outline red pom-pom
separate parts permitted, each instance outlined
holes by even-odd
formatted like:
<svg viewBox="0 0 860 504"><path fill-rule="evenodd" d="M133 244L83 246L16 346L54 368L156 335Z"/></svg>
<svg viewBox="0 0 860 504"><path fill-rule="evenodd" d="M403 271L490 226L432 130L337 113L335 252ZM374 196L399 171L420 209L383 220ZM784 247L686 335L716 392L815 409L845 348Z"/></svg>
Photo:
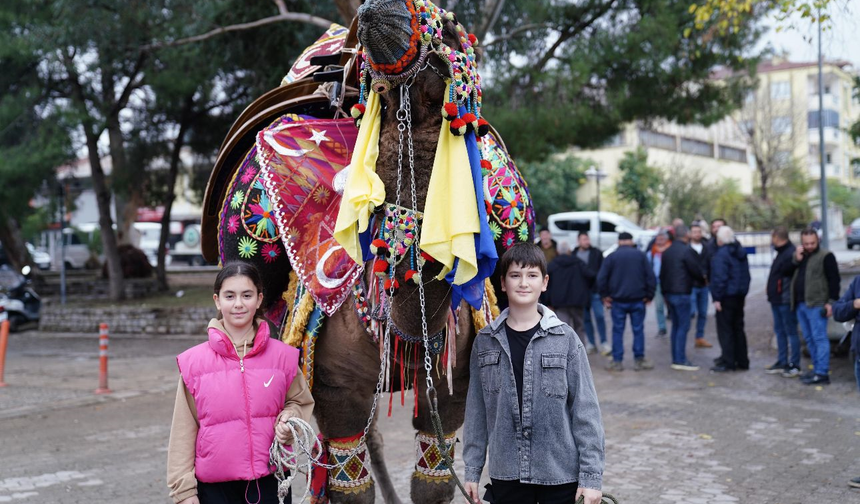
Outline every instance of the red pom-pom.
<svg viewBox="0 0 860 504"><path fill-rule="evenodd" d="M485 159L480 161L480 165L482 170L489 172L491 172L493 168L491 162Z"/></svg>
<svg viewBox="0 0 860 504"><path fill-rule="evenodd" d="M461 136L465 134L467 130L467 126L465 122L460 118L455 118L451 123L450 127L451 133L457 136Z"/></svg>
<svg viewBox="0 0 860 504"><path fill-rule="evenodd" d="M476 131L478 127L478 119L473 113L467 113L462 116L462 120L466 123L468 131Z"/></svg>
<svg viewBox="0 0 860 504"><path fill-rule="evenodd" d="M477 38L474 34L470 33L468 34L468 38L470 42L470 44L474 45L477 44L478 39Z"/></svg>
<svg viewBox="0 0 860 504"><path fill-rule="evenodd" d="M358 119L363 116L366 110L366 108L364 104L359 103L352 106L351 111L351 115L354 119Z"/></svg>
<svg viewBox="0 0 860 504"><path fill-rule="evenodd" d="M445 120L452 121L458 117L458 108L455 102L448 102L443 106L442 115Z"/></svg>
<svg viewBox="0 0 860 504"><path fill-rule="evenodd" d="M388 270L389 266L388 262L383 260L376 260L373 265L373 272L377 274L385 273Z"/></svg>
<svg viewBox="0 0 860 504"><path fill-rule="evenodd" d="M388 291L392 290L392 281L393 283L393 288L395 292L398 288L399 290L399 283L396 279L392 280L391 277L384 282L384 288L387 292Z"/></svg>
<svg viewBox="0 0 860 504"><path fill-rule="evenodd" d="M423 251L420 254L422 258L426 261L430 263L435 263L435 259L427 253Z"/></svg>
<svg viewBox="0 0 860 504"><path fill-rule="evenodd" d="M411 269L406 272L405 277L405 281L410 281L414 284L418 284L419 277L417 271Z"/></svg>
<svg viewBox="0 0 860 504"><path fill-rule="evenodd" d="M371 243L369 248L372 254L377 255L387 255L388 250L389 246L384 240L380 239L374 239Z"/></svg>
<svg viewBox="0 0 860 504"><path fill-rule="evenodd" d="M477 136L482 137L489 133L489 123L485 119L481 118L478 120L476 132Z"/></svg>

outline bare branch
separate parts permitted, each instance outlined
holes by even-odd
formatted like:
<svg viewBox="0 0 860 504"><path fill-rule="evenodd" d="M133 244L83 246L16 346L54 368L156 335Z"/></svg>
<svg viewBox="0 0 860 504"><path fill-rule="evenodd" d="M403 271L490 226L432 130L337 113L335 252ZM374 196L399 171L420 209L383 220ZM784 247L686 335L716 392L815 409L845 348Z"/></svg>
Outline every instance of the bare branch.
<svg viewBox="0 0 860 504"><path fill-rule="evenodd" d="M505 0L485 0L485 22L481 24L475 33L478 40L483 40L489 32L490 32L497 21L503 6L504 6Z"/></svg>
<svg viewBox="0 0 860 504"><path fill-rule="evenodd" d="M547 63L555 57L555 51L565 42L573 37L577 36L596 22L605 14L611 10L617 0L609 0L595 11L589 19L581 19L572 25L563 29L558 39L547 51L537 64L532 67L534 71L541 72Z"/></svg>
<svg viewBox="0 0 860 504"><path fill-rule="evenodd" d="M277 7L280 14L283 15L288 13L287 7L286 6L284 0L273 0Z"/></svg>
<svg viewBox="0 0 860 504"><path fill-rule="evenodd" d="M547 28L553 26L549 23L534 23L519 27L501 36L493 38L493 40L487 43L481 43L482 47L486 48L491 46L516 37L522 33L531 31L532 30L540 28Z"/></svg>
<svg viewBox="0 0 860 504"><path fill-rule="evenodd" d="M164 42L159 42L142 46L140 50L144 52L167 47L174 47L202 41L230 32L240 31L252 29L267 25L286 21L307 23L327 29L334 23L330 20L304 13L288 13L290 12L260 19L255 21L226 26L217 28L207 33L177 40Z"/></svg>

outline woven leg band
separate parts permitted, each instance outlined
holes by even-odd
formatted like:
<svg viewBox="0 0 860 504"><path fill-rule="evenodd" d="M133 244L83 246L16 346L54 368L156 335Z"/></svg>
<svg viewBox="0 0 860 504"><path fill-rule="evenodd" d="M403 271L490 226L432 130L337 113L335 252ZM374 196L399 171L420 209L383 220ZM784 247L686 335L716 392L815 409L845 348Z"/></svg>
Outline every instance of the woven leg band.
<svg viewBox="0 0 860 504"><path fill-rule="evenodd" d="M359 493L371 488L373 484L369 469L369 456L366 442L361 446L357 452L350 456L353 451L358 446L361 435L350 438L328 439L329 464L338 464L340 467L329 470L329 487L331 491L346 493Z"/></svg>
<svg viewBox="0 0 860 504"><path fill-rule="evenodd" d="M418 432L415 439L417 460L413 476L422 480L440 483L445 483L449 481L451 477L449 469L439 449L438 442L436 436L428 433ZM445 435L445 440L449 456L453 461L456 441L456 432Z"/></svg>

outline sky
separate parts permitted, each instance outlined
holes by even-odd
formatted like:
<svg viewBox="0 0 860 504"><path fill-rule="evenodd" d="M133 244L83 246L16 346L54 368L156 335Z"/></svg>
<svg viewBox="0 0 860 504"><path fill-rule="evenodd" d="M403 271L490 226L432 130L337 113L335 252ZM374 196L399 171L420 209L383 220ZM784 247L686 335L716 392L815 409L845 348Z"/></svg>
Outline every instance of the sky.
<svg viewBox="0 0 860 504"><path fill-rule="evenodd" d="M855 71L860 71L860 0L834 0L831 13L832 19L830 29L824 32L822 39L822 50L827 60L846 60L852 63ZM762 37L762 47L769 45L778 52L786 51L789 56L789 60L794 62L809 61L817 61L817 25L796 16L791 19L795 28L784 30L778 33L772 29ZM770 26L776 26L773 21Z"/></svg>

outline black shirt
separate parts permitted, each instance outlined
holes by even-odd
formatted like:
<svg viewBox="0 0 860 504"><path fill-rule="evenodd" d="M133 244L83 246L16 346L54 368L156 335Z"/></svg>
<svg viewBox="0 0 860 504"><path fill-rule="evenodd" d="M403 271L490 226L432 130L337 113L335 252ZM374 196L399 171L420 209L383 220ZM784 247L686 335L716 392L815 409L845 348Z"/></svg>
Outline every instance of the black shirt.
<svg viewBox="0 0 860 504"><path fill-rule="evenodd" d="M520 408L520 412L522 412L523 398L523 386L524 364L526 350L529 343L540 327L540 321L533 327L525 331L515 331L505 322L505 328L510 350L511 358L511 362L515 378Z"/></svg>

